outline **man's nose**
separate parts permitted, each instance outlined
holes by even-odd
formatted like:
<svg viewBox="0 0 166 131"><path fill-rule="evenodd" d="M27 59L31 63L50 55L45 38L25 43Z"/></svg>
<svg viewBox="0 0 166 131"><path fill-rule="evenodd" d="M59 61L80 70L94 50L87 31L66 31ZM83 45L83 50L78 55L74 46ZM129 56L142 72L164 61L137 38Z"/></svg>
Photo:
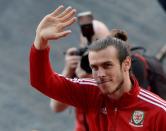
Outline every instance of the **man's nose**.
<svg viewBox="0 0 166 131"><path fill-rule="evenodd" d="M104 77L105 75L105 70L103 68L99 68L97 72L97 76L100 77Z"/></svg>

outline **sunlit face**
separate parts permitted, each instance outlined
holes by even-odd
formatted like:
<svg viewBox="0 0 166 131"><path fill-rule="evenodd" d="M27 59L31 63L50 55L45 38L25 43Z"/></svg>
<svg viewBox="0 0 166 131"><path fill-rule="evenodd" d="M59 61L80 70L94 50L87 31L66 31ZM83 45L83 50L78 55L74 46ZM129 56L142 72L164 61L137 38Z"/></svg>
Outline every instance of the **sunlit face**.
<svg viewBox="0 0 166 131"><path fill-rule="evenodd" d="M110 46L100 51L94 52L96 51L90 51L89 54L89 59L92 70L93 76L96 81L97 81L98 85L103 93L106 94L111 94L117 91L117 89L121 89L120 88L124 82L124 70L122 64L121 66L117 55L117 51L114 47Z"/></svg>

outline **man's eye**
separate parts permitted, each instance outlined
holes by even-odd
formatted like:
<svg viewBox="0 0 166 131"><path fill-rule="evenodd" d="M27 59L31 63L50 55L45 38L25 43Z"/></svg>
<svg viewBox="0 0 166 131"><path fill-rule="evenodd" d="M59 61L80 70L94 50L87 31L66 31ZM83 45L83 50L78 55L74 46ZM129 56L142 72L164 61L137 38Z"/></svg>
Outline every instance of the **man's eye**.
<svg viewBox="0 0 166 131"><path fill-rule="evenodd" d="M92 67L90 68L94 71L97 71L97 67Z"/></svg>
<svg viewBox="0 0 166 131"><path fill-rule="evenodd" d="M110 63L106 63L105 65L104 63L104 68L112 68L113 65Z"/></svg>

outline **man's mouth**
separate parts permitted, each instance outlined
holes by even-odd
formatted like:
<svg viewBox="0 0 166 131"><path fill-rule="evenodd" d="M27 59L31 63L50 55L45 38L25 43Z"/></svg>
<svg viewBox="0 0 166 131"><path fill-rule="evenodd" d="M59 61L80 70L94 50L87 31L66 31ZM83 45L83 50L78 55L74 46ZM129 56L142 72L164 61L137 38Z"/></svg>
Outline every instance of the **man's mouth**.
<svg viewBox="0 0 166 131"><path fill-rule="evenodd" d="M107 82L111 82L113 80L99 80L98 79L97 84L102 84Z"/></svg>

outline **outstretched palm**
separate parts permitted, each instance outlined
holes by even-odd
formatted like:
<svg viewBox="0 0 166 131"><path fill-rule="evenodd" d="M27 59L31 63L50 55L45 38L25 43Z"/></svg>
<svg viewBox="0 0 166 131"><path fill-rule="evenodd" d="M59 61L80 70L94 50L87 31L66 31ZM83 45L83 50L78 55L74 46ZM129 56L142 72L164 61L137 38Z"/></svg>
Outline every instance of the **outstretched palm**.
<svg viewBox="0 0 166 131"><path fill-rule="evenodd" d="M72 31L68 30L65 30L65 28L69 26L76 21L76 18L74 17L76 10L69 7L64 10L64 8L63 6L59 6L55 11L50 14L49 14L43 18L38 27L36 32L36 36L37 42L41 43L37 45L43 44L41 42L41 41L45 41L46 44L48 40L54 40L58 39L67 35Z"/></svg>

